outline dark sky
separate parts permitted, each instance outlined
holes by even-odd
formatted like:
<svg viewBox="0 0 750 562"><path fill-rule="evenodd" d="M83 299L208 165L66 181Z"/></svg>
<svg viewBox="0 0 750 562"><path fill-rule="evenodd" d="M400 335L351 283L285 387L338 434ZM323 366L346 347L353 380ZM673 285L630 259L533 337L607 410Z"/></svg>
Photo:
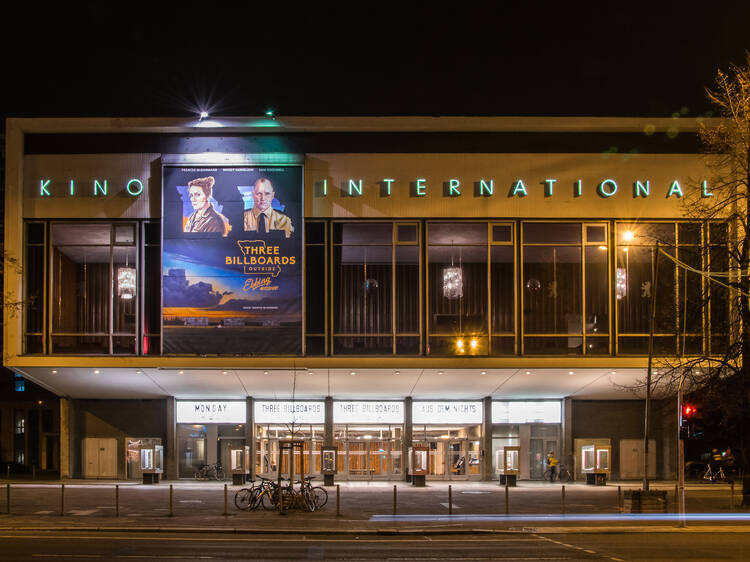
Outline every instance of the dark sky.
<svg viewBox="0 0 750 562"><path fill-rule="evenodd" d="M159 10L154 3L121 3L35 4L6 12L6 76L0 117L17 116L178 116L192 114L205 105L216 115L257 115L269 107L285 115L537 115L666 116L679 112L692 117L709 111L703 88L712 83L717 69L744 62L750 43L750 1L700 3L656 1L583 11L577 3L527 2L528 8L509 2L493 2L502 7L489 10L470 8L471 2L452 2L440 10L437 3L347 3L341 9L325 3L274 4L266 10L249 1L249 9L238 11L238 3L184 2Z"/></svg>

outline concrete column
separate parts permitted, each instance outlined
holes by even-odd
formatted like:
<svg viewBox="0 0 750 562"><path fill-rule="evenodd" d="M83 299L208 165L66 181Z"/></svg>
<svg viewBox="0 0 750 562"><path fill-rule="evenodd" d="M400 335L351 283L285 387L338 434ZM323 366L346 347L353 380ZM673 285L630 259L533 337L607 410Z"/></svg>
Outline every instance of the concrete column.
<svg viewBox="0 0 750 562"><path fill-rule="evenodd" d="M178 455L176 437L176 407L175 398L170 396L166 398L165 429L166 441L164 449L165 453L165 476L167 480L178 480Z"/></svg>
<svg viewBox="0 0 750 562"><path fill-rule="evenodd" d="M413 401L411 397L406 397L404 401L404 428L402 442L402 477L405 481L409 463L408 453L409 449L413 444L413 433L412 410L412 405Z"/></svg>
<svg viewBox="0 0 750 562"><path fill-rule="evenodd" d="M333 416L333 398L329 396L325 398L324 407L324 439L323 446L329 447L334 445L333 432L333 427L334 423ZM337 453L341 454L344 452L340 451Z"/></svg>
<svg viewBox="0 0 750 562"><path fill-rule="evenodd" d="M518 477L521 480L528 480L530 477L530 465L529 458L530 452L531 424L525 424L519 424L520 451L519 458L519 463L520 473Z"/></svg>
<svg viewBox="0 0 750 562"><path fill-rule="evenodd" d="M561 449L561 459L563 463L572 473L574 465L574 449L573 426L573 399L567 396L562 403L562 413L561 418L562 422L561 433L562 438Z"/></svg>
<svg viewBox="0 0 750 562"><path fill-rule="evenodd" d="M213 464L217 463L218 457L218 424L214 423L206 424L206 464Z"/></svg>
<svg viewBox="0 0 750 562"><path fill-rule="evenodd" d="M482 440L480 446L480 471L482 480L492 480L492 414L492 400L490 396L483 398L483 411Z"/></svg>
<svg viewBox="0 0 750 562"><path fill-rule="evenodd" d="M71 478L73 468L72 466L73 452L72 447L73 443L72 434L72 401L67 398L59 398L59 411L60 415L59 426L60 435L59 452L60 457L59 460L60 478L64 480Z"/></svg>
<svg viewBox="0 0 750 562"><path fill-rule="evenodd" d="M254 480L256 472L256 443L254 433L254 402L253 398L248 396L246 399L246 412L245 435L245 442L246 446L249 446L250 464L249 470L250 478Z"/></svg>

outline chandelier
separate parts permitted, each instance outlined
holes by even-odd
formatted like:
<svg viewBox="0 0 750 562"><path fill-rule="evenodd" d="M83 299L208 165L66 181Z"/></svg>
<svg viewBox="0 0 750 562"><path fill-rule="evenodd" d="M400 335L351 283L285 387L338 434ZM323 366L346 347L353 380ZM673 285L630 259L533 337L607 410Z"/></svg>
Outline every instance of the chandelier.
<svg viewBox="0 0 750 562"><path fill-rule="evenodd" d="M136 268L125 266L117 269L118 293L119 297L125 300L130 300L134 298L136 291Z"/></svg>
<svg viewBox="0 0 750 562"><path fill-rule="evenodd" d="M451 266L443 269L443 297L451 300L463 298L463 278L461 264L461 256L459 256L459 266L455 267L453 260L453 252L451 252ZM451 241L451 245L453 245L453 241Z"/></svg>

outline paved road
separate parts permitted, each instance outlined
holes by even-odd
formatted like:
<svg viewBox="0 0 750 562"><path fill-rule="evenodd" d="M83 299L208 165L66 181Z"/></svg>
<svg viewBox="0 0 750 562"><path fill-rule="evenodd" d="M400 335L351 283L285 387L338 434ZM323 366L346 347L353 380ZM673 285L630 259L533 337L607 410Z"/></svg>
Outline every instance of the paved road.
<svg viewBox="0 0 750 562"><path fill-rule="evenodd" d="M396 536L392 537L354 536L235 536L204 534L199 536L167 534L70 533L29 533L18 535L0 534L0 560L32 559L36 560L85 559L126 560L151 559L212 560L255 559L402 560L610 560L614 561L637 560L747 560L750 555L750 543L745 533L698 533L690 531L666 533L584 533L542 534L530 532L505 533L488 536L477 534L442 536Z"/></svg>
<svg viewBox="0 0 750 562"><path fill-rule="evenodd" d="M91 519L115 517L115 488L113 484L66 484L63 504L60 484L13 484L11 490L10 517L44 518L58 517L63 506L66 517ZM224 511L224 489L222 484L178 482L174 486L171 522L196 517L212 517L220 520ZM393 514L393 484L366 484L348 483L341 485L341 513L346 519L367 521L376 516ZM121 485L119 491L119 518L133 520L166 518L169 514L169 484L162 483L152 486L129 484ZM474 482L452 484L452 511L454 515L474 514L479 515L506 514L505 491L495 484ZM561 514L563 510L561 485L523 485L509 490L508 513L518 515ZM578 484L565 486L565 514L597 514L610 516L618 513L618 486L595 487ZM448 484L432 484L424 488L416 488L401 482L397 491L397 511L399 515L448 515ZM692 513L727 513L731 511L729 487L721 485L691 486L687 492L687 512ZM250 524L269 519L270 513L261 511L240 513L234 506L233 497L238 487L227 486L228 512L234 516L233 526L239 520ZM323 512L313 514L293 513L288 517L304 520L324 519L336 516L336 487L328 488L330 501ZM0 483L0 515L6 512L6 491ZM674 489L670 485L668 489L669 511L675 510ZM735 512L748 512L737 507L741 498L739 488L734 497Z"/></svg>

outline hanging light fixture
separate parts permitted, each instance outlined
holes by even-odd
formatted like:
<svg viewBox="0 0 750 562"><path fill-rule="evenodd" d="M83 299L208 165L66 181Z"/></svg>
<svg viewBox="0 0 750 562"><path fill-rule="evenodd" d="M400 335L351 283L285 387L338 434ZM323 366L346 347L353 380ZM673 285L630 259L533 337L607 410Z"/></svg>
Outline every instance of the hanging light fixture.
<svg viewBox="0 0 750 562"><path fill-rule="evenodd" d="M459 267L455 267L452 252L451 261L451 266L443 269L443 294L446 299L458 299L463 297L463 282L462 269L459 263Z"/></svg>
<svg viewBox="0 0 750 562"><path fill-rule="evenodd" d="M617 300L621 300L627 296L627 272L625 268L621 268L617 267L616 270L616 296Z"/></svg>
<svg viewBox="0 0 750 562"><path fill-rule="evenodd" d="M135 297L136 289L136 269L128 266L128 258L126 254L126 267L119 267L117 271L118 289L118 296L124 300L130 300Z"/></svg>

